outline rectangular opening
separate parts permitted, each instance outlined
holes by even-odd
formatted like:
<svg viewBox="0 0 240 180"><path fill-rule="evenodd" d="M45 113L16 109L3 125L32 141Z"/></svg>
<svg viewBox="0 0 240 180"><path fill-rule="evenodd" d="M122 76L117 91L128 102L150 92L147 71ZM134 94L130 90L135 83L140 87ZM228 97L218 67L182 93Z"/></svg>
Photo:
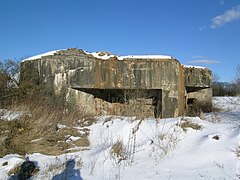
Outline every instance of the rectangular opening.
<svg viewBox="0 0 240 180"><path fill-rule="evenodd" d="M152 114L157 118L162 117L162 90L160 89L148 90L150 89L107 89L87 88L72 88L86 93L93 94L94 98L98 98L103 100L109 103L113 103L128 104L129 108L133 108L130 106L136 105L136 103L139 108L139 111L143 111L145 110L140 108L142 103L142 108L151 106L153 107Z"/></svg>

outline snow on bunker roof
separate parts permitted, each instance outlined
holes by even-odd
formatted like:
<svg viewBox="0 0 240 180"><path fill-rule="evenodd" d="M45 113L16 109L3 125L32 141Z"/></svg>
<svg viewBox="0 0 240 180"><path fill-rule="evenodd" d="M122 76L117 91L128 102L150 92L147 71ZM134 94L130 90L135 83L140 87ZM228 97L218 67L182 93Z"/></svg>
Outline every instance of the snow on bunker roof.
<svg viewBox="0 0 240 180"><path fill-rule="evenodd" d="M30 60L34 60L39 59L45 56L48 56L53 55L59 51L61 50L54 50L52 51L51 51L37 55L30 57L26 59L22 60L22 62Z"/></svg>
<svg viewBox="0 0 240 180"><path fill-rule="evenodd" d="M119 60L128 59L174 59L170 56L164 55L130 55L126 56L119 56L118 58Z"/></svg>
<svg viewBox="0 0 240 180"><path fill-rule="evenodd" d="M165 55L134 55L120 56L114 55L108 52L93 52L93 53L85 51L86 54L89 54L95 57L96 58L104 60L107 60L114 57L119 60L130 59L173 59L173 57Z"/></svg>
<svg viewBox="0 0 240 180"><path fill-rule="evenodd" d="M85 54L91 55L97 59L108 60L112 58L116 58L117 60L132 59L174 59L173 57L165 55L135 55L119 56L112 54L108 52L92 52L84 51ZM58 51L66 50L67 49L63 49L61 50L55 50L44 53L37 55L33 56L23 60L22 62L30 60L35 60L40 59L45 56L55 55Z"/></svg>
<svg viewBox="0 0 240 180"><path fill-rule="evenodd" d="M186 65L183 66L186 68L191 68L204 69L208 69L206 67L200 66Z"/></svg>

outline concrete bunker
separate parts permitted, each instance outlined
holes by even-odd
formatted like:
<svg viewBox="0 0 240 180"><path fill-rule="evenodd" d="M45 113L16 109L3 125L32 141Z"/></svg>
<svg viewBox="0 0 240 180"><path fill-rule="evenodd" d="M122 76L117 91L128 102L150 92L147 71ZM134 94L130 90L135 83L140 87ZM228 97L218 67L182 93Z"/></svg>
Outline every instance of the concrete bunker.
<svg viewBox="0 0 240 180"><path fill-rule="evenodd" d="M145 117L156 117L163 118L176 117L184 114L191 100L195 98L200 101L206 101L211 102L212 95L211 90L211 71L206 68L200 68L183 66L179 61L169 56L154 55L152 56L117 56L105 52L91 53L78 49L74 49L61 50L28 58L21 63L21 69L20 78L21 82L29 80L29 76L34 75L34 80L41 84L56 95L63 91L66 91L66 98L70 108L70 104L76 107L83 108L88 112L98 115L132 115L128 113L132 111L135 113L138 111L144 114Z"/></svg>

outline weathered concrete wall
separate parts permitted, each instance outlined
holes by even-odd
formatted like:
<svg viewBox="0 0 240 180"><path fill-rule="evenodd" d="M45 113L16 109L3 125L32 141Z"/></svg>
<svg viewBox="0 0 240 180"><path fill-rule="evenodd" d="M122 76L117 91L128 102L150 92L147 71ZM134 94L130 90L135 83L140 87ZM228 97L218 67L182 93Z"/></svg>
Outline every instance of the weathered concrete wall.
<svg viewBox="0 0 240 180"><path fill-rule="evenodd" d="M190 67L186 67L184 68L185 78L185 83L187 94L187 102L189 98L190 99L194 99L198 101L199 102L209 102L211 105L212 99L212 73L209 69L205 68L198 68Z"/></svg>
<svg viewBox="0 0 240 180"><path fill-rule="evenodd" d="M207 88L205 89L204 89L193 92L187 94L187 98L195 99L201 102L212 102L212 88Z"/></svg>
<svg viewBox="0 0 240 180"><path fill-rule="evenodd" d="M157 95L153 95L158 97L157 103L153 101L152 105L145 105L146 109L151 109L153 105L155 106L161 106L160 113L162 118L175 117L184 114L186 106L186 93L188 90L195 91L195 88L207 88L211 87L211 71L206 69L185 68L175 59L156 59L126 58L122 60L117 60L117 58L113 57L108 60L99 59L78 49L69 49L56 52L55 55L45 56L40 59L25 61L21 63L21 68L20 81L27 81L31 76L33 82L39 84L44 84L47 89L54 94L59 94L63 91L67 91L67 98L68 102L85 109L95 114L99 114L99 103L107 107L102 110L102 114L112 113L114 108L120 109L118 113L123 113L130 105L123 104L119 105L107 102L96 101L94 94L90 94L85 91L78 91L81 89L95 89L97 90L106 89L139 90L137 89L148 90L155 90L161 94ZM140 98L155 98L151 95L147 95ZM152 114L146 112L146 114Z"/></svg>
<svg viewBox="0 0 240 180"><path fill-rule="evenodd" d="M178 81L179 79L178 83L179 97L178 96L179 101L178 106L178 111L180 112L176 113L175 117L179 115L183 115L185 113L186 105L186 96L185 98L186 94L185 83L184 69L182 65L181 64L179 68Z"/></svg>
<svg viewBox="0 0 240 180"><path fill-rule="evenodd" d="M74 109L77 109L83 112L87 112L89 114L95 114L97 113L95 107L94 101L94 96L90 94L79 91L71 88L67 88L66 101L68 106L74 106Z"/></svg>
<svg viewBox="0 0 240 180"><path fill-rule="evenodd" d="M117 60L110 60L106 61L97 59L86 54L80 50L73 49L66 51L61 51L57 54L53 56L46 56L36 60L26 61L22 63L22 69L31 68L37 69L41 81L54 83L56 92L60 90L59 84L66 84L74 87L89 88L105 88L112 89L110 88L131 89L148 89L146 88L155 89L169 89L174 86L177 86L178 79L177 78L179 71L179 62L176 60L159 60L125 59L121 61ZM21 79L27 78L25 74L22 74Z"/></svg>
<svg viewBox="0 0 240 180"><path fill-rule="evenodd" d="M120 60L105 61L101 60L87 60L78 59L83 64L79 65L84 68L75 69L73 74L70 78L70 85L73 87L89 88L110 89L171 89L175 86L176 90L178 83L177 75L178 77L179 62L175 61L164 60L160 61L147 61L135 59L118 61Z"/></svg>
<svg viewBox="0 0 240 180"><path fill-rule="evenodd" d="M185 81L185 85L186 87L203 88L210 88L212 84L212 73L209 69L205 68L186 67L185 67L184 66Z"/></svg>
<svg viewBox="0 0 240 180"><path fill-rule="evenodd" d="M110 115L129 116L138 116L138 118L153 117L154 117L154 107L152 106L152 102L148 102L153 100L147 99L140 99L130 100L130 102L126 104L116 103L110 103L99 98L94 98L96 110L96 115Z"/></svg>

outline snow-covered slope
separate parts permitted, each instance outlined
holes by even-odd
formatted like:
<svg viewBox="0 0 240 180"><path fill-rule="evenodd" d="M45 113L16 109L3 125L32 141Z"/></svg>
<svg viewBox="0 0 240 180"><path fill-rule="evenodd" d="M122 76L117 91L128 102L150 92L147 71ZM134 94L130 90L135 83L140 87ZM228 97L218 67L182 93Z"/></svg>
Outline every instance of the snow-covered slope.
<svg viewBox="0 0 240 180"><path fill-rule="evenodd" d="M240 155L240 128L239 124L240 120L239 111L239 99L235 98L214 98L214 102L217 106L226 108L220 114L216 113L206 114L204 121L197 117L183 117L167 119L161 119L159 122L154 119L137 120L133 118L121 117L98 117L97 122L89 127L91 131L89 136L90 146L88 150L65 154L58 156L48 156L36 153L28 155L29 159L37 164L40 170L32 179L62 179L66 178L71 179L124 179L128 180L133 179L229 179L238 179L240 176L240 160L237 156L237 151ZM17 155L8 155L0 159L0 179L8 179L7 172L17 164L23 161L21 157ZM238 120L235 119L227 113L235 113L234 115L238 116ZM219 123L212 122L217 120Z"/></svg>

